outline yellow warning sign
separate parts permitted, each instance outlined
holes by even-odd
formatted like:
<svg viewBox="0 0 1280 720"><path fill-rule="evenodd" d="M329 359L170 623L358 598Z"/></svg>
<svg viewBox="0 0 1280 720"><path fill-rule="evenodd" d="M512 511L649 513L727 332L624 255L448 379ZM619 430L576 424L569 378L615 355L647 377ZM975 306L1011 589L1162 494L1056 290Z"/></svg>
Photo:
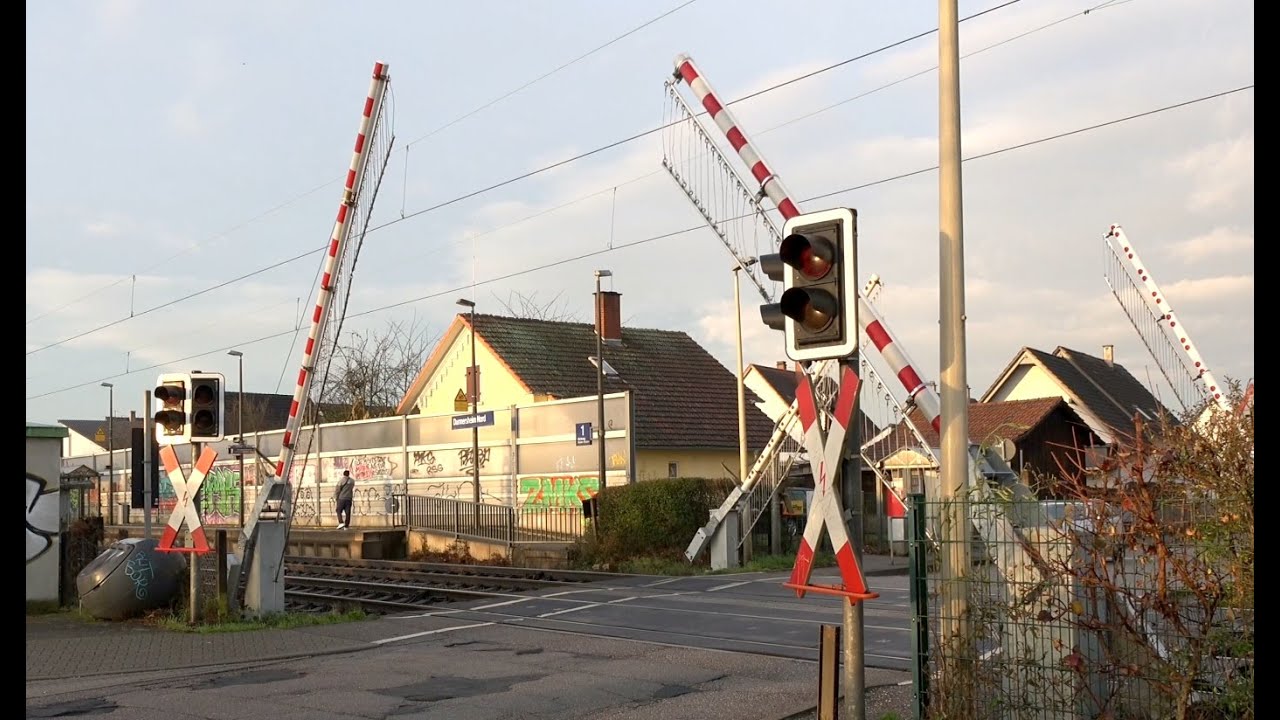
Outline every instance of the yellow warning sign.
<svg viewBox="0 0 1280 720"><path fill-rule="evenodd" d="M465 411L469 409L467 397L464 391L460 389L455 396L454 401L454 407L455 411Z"/></svg>
<svg viewBox="0 0 1280 720"><path fill-rule="evenodd" d="M100 444L106 440L106 435L104 429L100 427L97 431L95 435L95 442Z"/></svg>

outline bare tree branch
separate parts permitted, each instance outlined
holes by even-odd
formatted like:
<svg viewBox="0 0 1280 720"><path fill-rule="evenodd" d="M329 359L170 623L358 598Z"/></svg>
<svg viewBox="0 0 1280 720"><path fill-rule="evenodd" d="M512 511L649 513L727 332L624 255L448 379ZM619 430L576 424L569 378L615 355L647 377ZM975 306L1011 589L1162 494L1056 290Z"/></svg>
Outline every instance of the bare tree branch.
<svg viewBox="0 0 1280 720"><path fill-rule="evenodd" d="M569 311L566 302L561 300L564 291L559 292L549 301L540 303L537 299L537 291L527 295L511 290L506 301L494 294L494 297L510 317L550 321L580 322L578 313Z"/></svg>
<svg viewBox="0 0 1280 720"><path fill-rule="evenodd" d="M431 348L438 341L438 334L433 333L415 317L410 321L390 321L381 331L349 332L338 344L329 368L327 383L321 394L323 421L331 422L391 416L423 365Z"/></svg>

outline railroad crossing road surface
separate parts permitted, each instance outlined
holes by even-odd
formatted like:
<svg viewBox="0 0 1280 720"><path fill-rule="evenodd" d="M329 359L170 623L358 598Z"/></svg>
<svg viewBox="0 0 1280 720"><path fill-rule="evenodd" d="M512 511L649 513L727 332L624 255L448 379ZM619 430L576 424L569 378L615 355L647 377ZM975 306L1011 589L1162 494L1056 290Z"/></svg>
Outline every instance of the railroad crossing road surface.
<svg viewBox="0 0 1280 720"><path fill-rule="evenodd" d="M520 593L361 622L290 629L202 635L92 623L58 629L27 620L27 717L101 716L145 720L260 718L278 720L372 718L601 718L635 720L643 718L784 718L813 706L816 690L816 650L819 624L840 624L840 599L811 593L801 600L780 585L786 572L670 578L631 576L571 589ZM866 605L867 688L898 686L909 679L909 615L905 575L870 577L869 582L882 596ZM876 720L890 709L905 717L900 705L879 710L869 701L867 717Z"/></svg>

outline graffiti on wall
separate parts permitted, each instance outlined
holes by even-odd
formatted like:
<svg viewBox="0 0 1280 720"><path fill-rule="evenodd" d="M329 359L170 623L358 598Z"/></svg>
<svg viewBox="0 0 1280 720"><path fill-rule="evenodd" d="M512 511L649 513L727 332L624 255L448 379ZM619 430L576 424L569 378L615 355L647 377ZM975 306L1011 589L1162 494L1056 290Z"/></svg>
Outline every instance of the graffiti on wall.
<svg viewBox="0 0 1280 720"><path fill-rule="evenodd" d="M595 476L537 476L521 478L519 482L519 492L524 505L536 507L580 507L583 501L595 496L599 490L599 479Z"/></svg>
<svg viewBox="0 0 1280 720"><path fill-rule="evenodd" d="M475 454L471 448L463 448L458 451L459 463L461 471L465 473L469 473L474 472L475 466ZM479 449L479 468L484 469L489 461L491 454L491 448L485 447Z"/></svg>
<svg viewBox="0 0 1280 720"><path fill-rule="evenodd" d="M204 521L213 525L238 522L241 505L241 494L240 475L236 467L215 467L210 470L200 488L200 509Z"/></svg>
<svg viewBox="0 0 1280 720"><path fill-rule="evenodd" d="M59 494L57 490L49 488L46 479L27 471L26 477L26 561L29 563L43 555L51 547L59 529Z"/></svg>
<svg viewBox="0 0 1280 720"><path fill-rule="evenodd" d="M434 451L426 450L428 451L416 451L412 453L411 475L433 477L443 472L444 468L443 464L437 459Z"/></svg>
<svg viewBox="0 0 1280 720"><path fill-rule="evenodd" d="M350 471L351 475L357 482L361 481L389 479L394 477L398 464L388 455L359 455L357 456L335 457L330 460L334 473L332 479L336 482L337 477L345 470Z"/></svg>

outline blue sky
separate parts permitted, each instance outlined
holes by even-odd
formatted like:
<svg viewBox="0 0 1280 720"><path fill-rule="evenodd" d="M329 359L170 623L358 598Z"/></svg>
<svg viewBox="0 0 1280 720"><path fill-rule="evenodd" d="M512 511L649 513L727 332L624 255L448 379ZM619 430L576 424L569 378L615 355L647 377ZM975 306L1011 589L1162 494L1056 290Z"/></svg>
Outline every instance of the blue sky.
<svg viewBox="0 0 1280 720"><path fill-rule="evenodd" d="M412 318L439 333L452 319L460 293L492 313L515 293L551 301L587 320L596 267L612 268L628 324L686 330L729 367L735 359L730 255L706 229L488 283L491 278L699 224L689 202L661 168L662 144L657 133L427 213L422 210L649 129L663 122L664 88L675 54L688 51L723 99L736 98L937 27L937 3L737 1L385 3L376 7L324 2L182 4L115 0L27 4L26 419L41 422L105 415L105 381L114 382L117 415L136 410L159 372L195 369L237 372L229 347L245 352L246 391L291 393L302 343L290 331L311 302L320 255L313 254L166 308L133 315L322 246L329 237L372 65L389 62L392 76L389 115L396 141L354 278L350 313L428 297L349 320L344 329L364 332ZM1050 351L1061 344L1098 355L1106 343L1140 380L1158 371L1103 280L1103 233L1121 222L1218 379L1253 377L1253 90L1248 90L964 163L969 383L980 394L1023 345ZM1180 0L1022 0L961 23L963 146L965 156L985 153L1253 84L1253 3ZM932 34L731 106L741 126L799 200L936 165L937 72L937 50ZM926 172L801 205L807 211L842 205L859 209L860 274L878 273L886 284L878 307L925 376L938 377L938 173ZM781 337L758 321L759 298L743 287L743 318L747 361L769 364L784 357ZM670 14L556 72L557 68L675 8ZM960 1L961 18L1005 3ZM888 87L801 120L796 118L891 83Z"/></svg>

